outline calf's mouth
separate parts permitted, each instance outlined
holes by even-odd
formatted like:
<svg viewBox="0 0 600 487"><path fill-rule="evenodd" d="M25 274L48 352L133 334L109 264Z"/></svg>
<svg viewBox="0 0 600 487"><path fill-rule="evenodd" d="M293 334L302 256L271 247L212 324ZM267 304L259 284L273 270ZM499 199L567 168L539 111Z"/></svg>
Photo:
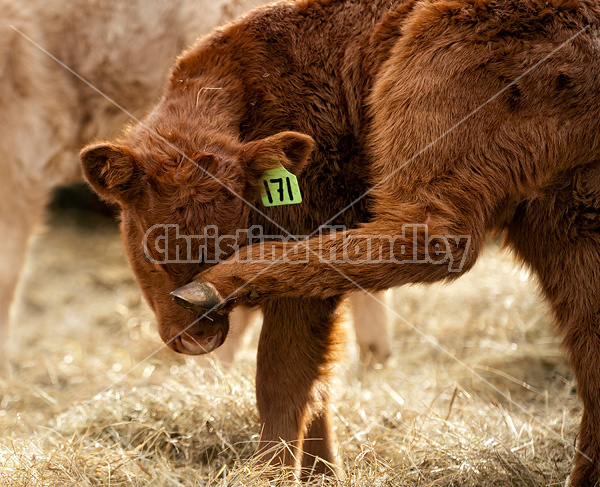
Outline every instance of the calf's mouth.
<svg viewBox="0 0 600 487"><path fill-rule="evenodd" d="M187 355L192 355L196 356L210 353L220 347L225 342L225 334L219 330L213 335L200 338L190 335L186 332L177 337L173 342L175 344L177 352Z"/></svg>
<svg viewBox="0 0 600 487"><path fill-rule="evenodd" d="M172 339L167 341L170 347L176 352L189 355L202 355L210 353L221 346L225 341L229 328L228 316L224 312L225 301L211 284L196 280L172 292L171 296L175 304L197 315L197 320L188 328L176 330Z"/></svg>
<svg viewBox="0 0 600 487"><path fill-rule="evenodd" d="M171 339L167 338L165 341L170 348L178 353L195 356L208 354L220 347L225 342L229 329L228 316L222 315L214 318L200 320L187 328L181 329L174 329L171 335Z"/></svg>

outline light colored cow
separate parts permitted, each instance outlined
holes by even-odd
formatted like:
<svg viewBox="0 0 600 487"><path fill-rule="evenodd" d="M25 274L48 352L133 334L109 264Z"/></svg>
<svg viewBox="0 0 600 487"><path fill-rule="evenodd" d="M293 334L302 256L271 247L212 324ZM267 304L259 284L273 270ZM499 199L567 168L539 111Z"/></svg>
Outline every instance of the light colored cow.
<svg viewBox="0 0 600 487"><path fill-rule="evenodd" d="M6 372L8 364L7 349L9 310L24 262L30 237L44 217L45 209L53 190L60 185L81 179L77 152L85 143L98 138L114 138L131 119L141 117L158 99L170 67L179 53L199 36L262 2L258 0L74 0L30 0L23 2L0 0L3 21L0 27L0 269L0 375ZM361 347L366 350L375 346L386 356L390 349L386 322L368 332L365 323L357 324L361 329L360 339L370 333ZM244 329L244 313L233 319ZM226 353L231 353L237 345L233 342Z"/></svg>

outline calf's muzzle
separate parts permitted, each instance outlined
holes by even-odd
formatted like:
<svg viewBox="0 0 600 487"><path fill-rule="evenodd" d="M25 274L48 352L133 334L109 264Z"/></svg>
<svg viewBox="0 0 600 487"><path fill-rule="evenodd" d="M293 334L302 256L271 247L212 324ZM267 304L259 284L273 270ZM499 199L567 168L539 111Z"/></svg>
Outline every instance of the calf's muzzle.
<svg viewBox="0 0 600 487"><path fill-rule="evenodd" d="M228 316L222 311L226 302L213 285L197 280L170 293L175 303L197 315L196 321L187 328L179 332L172 338L168 339L169 331L163 338L175 352L190 355L201 355L210 353L223 344L229 329Z"/></svg>

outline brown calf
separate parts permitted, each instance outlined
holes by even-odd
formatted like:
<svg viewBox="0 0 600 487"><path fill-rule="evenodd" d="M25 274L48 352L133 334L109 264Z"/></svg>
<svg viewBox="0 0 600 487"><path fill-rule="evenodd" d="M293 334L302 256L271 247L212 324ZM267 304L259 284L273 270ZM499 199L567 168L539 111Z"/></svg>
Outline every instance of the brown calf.
<svg viewBox="0 0 600 487"><path fill-rule="evenodd" d="M359 287L372 292L407 283L424 283L454 278L472 267L488 233L506 230L507 242L537 273L554 310L575 371L584 408L572 485L582 487L600 481L600 104L600 44L598 37L600 6L593 0L425 0L421 1L359 0L349 1L306 1L280 3L257 11L210 36L180 58L163 99L143 125L132 128L120 143L88 147L81 155L86 176L98 193L122 204L125 243L138 280L157 315L162 338L177 352L198 353L221 345L227 333L227 317L220 313L198 322L204 311L224 311L231 302L259 304L266 315L258 351L257 399L262 425L260 450L283 438L304 451L279 458L292 466L312 465L312 454L334 463L336 456L328 403L327 379L338 339L336 312L342 295ZM281 242L242 247L227 264L156 264L146 259L142 242L146 231L159 223L175 223L185 235L202 235L207 224L216 225L224 235L259 223L269 233L308 234L330 221L355 229L307 241L307 263L284 257L290 247ZM303 204L257 211L246 204L260 202L260 175L280 163L300 176ZM176 307L168 292L193 280L175 295L193 311ZM332 261L317 257L350 250L355 258ZM366 257L370 246L380 249L376 263L355 264ZM155 259L157 241L150 239L150 252ZM248 242L243 236L228 248ZM304 438L322 438L301 445ZM215 258L214 247L204 257ZM255 260L262 249L266 259Z"/></svg>

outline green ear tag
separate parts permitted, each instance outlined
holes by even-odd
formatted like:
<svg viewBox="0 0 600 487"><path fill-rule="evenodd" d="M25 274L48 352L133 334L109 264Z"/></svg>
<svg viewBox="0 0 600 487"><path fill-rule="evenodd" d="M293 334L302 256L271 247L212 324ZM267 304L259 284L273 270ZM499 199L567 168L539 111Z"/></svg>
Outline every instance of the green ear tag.
<svg viewBox="0 0 600 487"><path fill-rule="evenodd" d="M302 197L296 176L285 169L281 165L280 167L266 171L262 176L260 180L262 187L262 202L265 207L283 206L287 205L298 204L302 202Z"/></svg>

